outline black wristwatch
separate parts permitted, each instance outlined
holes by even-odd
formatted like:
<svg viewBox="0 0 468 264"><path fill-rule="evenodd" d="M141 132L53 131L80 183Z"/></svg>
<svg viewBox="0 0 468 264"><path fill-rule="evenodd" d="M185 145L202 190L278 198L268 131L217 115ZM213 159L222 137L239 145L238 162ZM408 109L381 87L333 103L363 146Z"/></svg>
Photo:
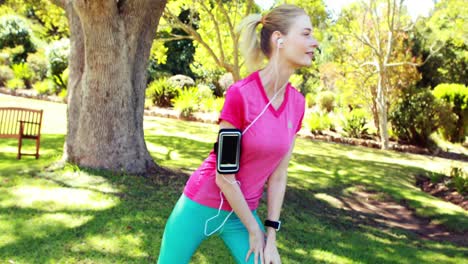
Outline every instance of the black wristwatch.
<svg viewBox="0 0 468 264"><path fill-rule="evenodd" d="M279 231L281 226L281 221L277 221L265 220L264 224L266 228L267 227L271 227L275 229L277 231Z"/></svg>

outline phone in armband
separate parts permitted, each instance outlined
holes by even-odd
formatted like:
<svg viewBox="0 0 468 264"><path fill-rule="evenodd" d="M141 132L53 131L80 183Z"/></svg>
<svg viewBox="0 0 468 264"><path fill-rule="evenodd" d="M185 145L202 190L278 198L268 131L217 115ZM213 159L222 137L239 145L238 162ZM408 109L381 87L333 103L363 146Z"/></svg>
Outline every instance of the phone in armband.
<svg viewBox="0 0 468 264"><path fill-rule="evenodd" d="M237 173L240 168L240 163L241 141L242 133L239 129L231 128L224 128L219 130L218 136L218 140L215 144L215 153L217 154L216 161L216 165L218 173L223 174L230 174Z"/></svg>

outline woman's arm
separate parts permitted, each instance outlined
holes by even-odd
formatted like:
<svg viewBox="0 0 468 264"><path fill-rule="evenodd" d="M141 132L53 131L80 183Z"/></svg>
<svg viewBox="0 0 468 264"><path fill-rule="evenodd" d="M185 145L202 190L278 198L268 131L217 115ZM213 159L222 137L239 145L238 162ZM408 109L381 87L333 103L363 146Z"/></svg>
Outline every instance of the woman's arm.
<svg viewBox="0 0 468 264"><path fill-rule="evenodd" d="M252 213L239 186L236 182L235 174L220 174L216 171L216 184L221 190L236 214L247 229L249 233L249 237L250 249L247 253L246 257L246 261L253 252L255 259L256 264L259 257L263 262L264 235ZM234 126L228 122L224 121L221 121L220 128L234 128Z"/></svg>
<svg viewBox="0 0 468 264"><path fill-rule="evenodd" d="M280 213L284 198L287 181L287 170L294 146L294 140L288 152L277 167L270 177L268 181L267 196L267 207L268 211L267 215L267 219L273 221L278 221L280 218ZM271 262L274 263L281 263L279 257L276 246L276 230L271 227L266 227L266 235L267 237L265 251L265 262L268 264Z"/></svg>

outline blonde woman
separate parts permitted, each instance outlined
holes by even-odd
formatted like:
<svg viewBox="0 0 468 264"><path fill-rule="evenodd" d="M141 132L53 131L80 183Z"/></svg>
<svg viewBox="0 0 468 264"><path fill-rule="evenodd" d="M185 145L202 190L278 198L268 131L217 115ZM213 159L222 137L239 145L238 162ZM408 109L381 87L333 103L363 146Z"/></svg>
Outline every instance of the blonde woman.
<svg viewBox="0 0 468 264"><path fill-rule="evenodd" d="M268 61L267 65L234 84L228 90L219 122L220 128L236 128L242 131L240 170L235 174L219 174L216 169L216 154L212 151L199 168L191 175L182 194L166 224L161 246L158 264L188 263L201 242L210 235L219 235L229 249L237 263L281 263L280 257L276 244L276 237L281 225L280 214L285 192L287 179L287 169L293 148L296 134L300 130L305 107L304 97L287 81L297 68L311 66L318 43L313 36L313 30L309 17L303 9L292 5L280 5L263 16L257 14L248 16L239 24L242 31L242 48L247 64L252 68L259 65L265 57ZM266 183L267 187L267 219L262 222L256 212ZM260 37L256 32L260 26Z"/></svg>

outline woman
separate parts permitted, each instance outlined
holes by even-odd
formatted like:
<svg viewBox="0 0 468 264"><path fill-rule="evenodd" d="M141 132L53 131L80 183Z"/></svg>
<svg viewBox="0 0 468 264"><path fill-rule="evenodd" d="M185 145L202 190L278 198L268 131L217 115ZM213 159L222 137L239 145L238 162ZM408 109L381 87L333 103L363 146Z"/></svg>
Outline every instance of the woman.
<svg viewBox="0 0 468 264"><path fill-rule="evenodd" d="M276 244L276 234L280 224L280 214L286 187L288 165L294 145L295 135L299 131L304 113L305 103L304 97L287 82L296 69L305 66L310 66L318 44L313 35L310 19L303 9L290 5L281 5L262 17L260 14L247 16L239 25L242 32L242 47L247 65L254 66L259 64L265 56L268 60L266 67L237 82L228 89L224 106L220 116L220 128L237 128L243 131L240 169L237 174L217 174L216 169L216 154L212 151L204 162L190 177L182 194L166 224L158 262L162 264L187 263L201 242L208 236L215 233L221 237L238 263L281 263ZM268 184L267 197L268 216L265 222L266 231L256 212L265 184ZM260 42L256 34L256 27L261 24Z"/></svg>

